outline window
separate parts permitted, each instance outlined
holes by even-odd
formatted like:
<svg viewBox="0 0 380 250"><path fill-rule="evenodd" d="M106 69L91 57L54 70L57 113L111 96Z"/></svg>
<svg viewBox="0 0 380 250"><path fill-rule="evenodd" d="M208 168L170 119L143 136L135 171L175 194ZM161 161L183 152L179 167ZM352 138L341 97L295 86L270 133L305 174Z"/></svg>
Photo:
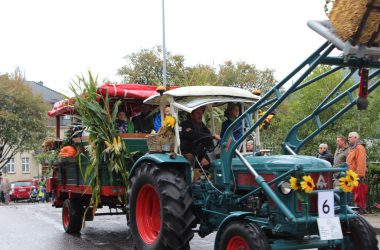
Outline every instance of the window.
<svg viewBox="0 0 380 250"><path fill-rule="evenodd" d="M6 167L6 172L9 173L15 173L15 165L14 158L11 158L7 164Z"/></svg>
<svg viewBox="0 0 380 250"><path fill-rule="evenodd" d="M23 157L22 160L22 172L24 173L28 173L30 172L29 159L28 157Z"/></svg>

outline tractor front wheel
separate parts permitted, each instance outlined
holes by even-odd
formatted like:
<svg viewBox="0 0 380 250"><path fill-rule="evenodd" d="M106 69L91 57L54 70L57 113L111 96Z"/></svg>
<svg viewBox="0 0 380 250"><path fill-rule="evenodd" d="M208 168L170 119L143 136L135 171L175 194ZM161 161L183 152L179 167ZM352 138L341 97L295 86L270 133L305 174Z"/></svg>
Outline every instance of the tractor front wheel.
<svg viewBox="0 0 380 250"><path fill-rule="evenodd" d="M241 220L233 221L228 224L224 229L220 238L220 241L215 243L220 247L217 249L228 250L263 250L270 249L265 235L260 228L257 227L254 223L247 221Z"/></svg>
<svg viewBox="0 0 380 250"><path fill-rule="evenodd" d="M80 232L82 227L83 207L80 201L79 201L72 199L66 199L63 205L62 210L62 220L64 229L66 233L75 234L79 233Z"/></svg>
<svg viewBox="0 0 380 250"><path fill-rule="evenodd" d="M192 225L195 219L192 210L192 200L189 193L189 188L182 173L176 168L167 166L161 167L148 163L144 163L136 172L134 176L131 180L130 207L130 226L132 235L137 249L141 249L145 250L152 249L189 249L189 241L193 238Z"/></svg>

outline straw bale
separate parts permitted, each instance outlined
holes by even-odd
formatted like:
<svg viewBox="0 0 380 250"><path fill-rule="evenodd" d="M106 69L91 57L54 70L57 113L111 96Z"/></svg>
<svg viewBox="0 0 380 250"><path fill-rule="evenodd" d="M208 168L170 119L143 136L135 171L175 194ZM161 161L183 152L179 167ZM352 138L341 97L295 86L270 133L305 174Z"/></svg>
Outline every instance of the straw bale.
<svg viewBox="0 0 380 250"><path fill-rule="evenodd" d="M371 0L335 0L331 11L329 14L329 18L332 25L334 29L337 34L343 41L347 41L352 38L359 27L361 21L366 9L367 4L371 2ZM377 31L379 27L380 19L380 11L372 10L363 29L360 37L358 43L361 44L367 44L371 37L373 33ZM378 34L373 46L380 46L380 35ZM376 0L374 5L380 6L380 0Z"/></svg>

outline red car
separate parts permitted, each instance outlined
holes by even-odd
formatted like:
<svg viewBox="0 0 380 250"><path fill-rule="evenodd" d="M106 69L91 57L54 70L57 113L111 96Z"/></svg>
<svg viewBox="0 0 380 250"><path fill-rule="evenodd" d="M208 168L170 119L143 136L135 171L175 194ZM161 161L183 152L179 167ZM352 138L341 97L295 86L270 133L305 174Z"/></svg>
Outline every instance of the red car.
<svg viewBox="0 0 380 250"><path fill-rule="evenodd" d="M25 180L21 180L14 182L14 186L13 191L11 195L11 200L13 201L22 200L26 200L30 198L29 195L30 191L33 186L36 187L38 186L38 180L34 179L23 179Z"/></svg>

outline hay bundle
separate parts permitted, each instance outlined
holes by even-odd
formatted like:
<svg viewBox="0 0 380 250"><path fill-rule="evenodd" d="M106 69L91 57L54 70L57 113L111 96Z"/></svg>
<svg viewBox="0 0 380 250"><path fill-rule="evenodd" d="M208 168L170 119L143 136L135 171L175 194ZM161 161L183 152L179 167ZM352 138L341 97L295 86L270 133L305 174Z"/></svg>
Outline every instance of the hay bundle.
<svg viewBox="0 0 380 250"><path fill-rule="evenodd" d="M337 35L344 41L350 41L357 44L379 47L380 43L380 36L379 32L380 24L380 0L335 0L331 11L329 14L330 21ZM367 8L371 8L371 6L376 7L371 9L371 11L367 19L364 18L364 24L361 32L358 32L360 26L363 21ZM357 31L359 35L356 35Z"/></svg>

